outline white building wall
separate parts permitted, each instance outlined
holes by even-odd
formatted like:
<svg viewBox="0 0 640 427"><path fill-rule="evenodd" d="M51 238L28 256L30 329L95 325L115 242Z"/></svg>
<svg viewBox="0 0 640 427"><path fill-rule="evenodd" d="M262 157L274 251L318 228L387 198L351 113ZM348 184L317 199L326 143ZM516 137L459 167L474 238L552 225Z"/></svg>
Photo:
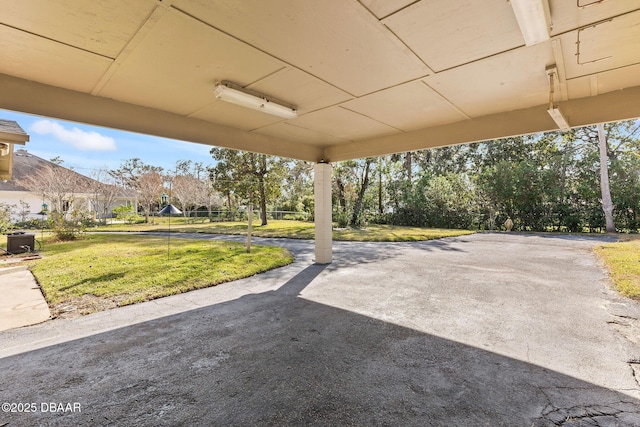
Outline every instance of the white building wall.
<svg viewBox="0 0 640 427"><path fill-rule="evenodd" d="M11 205L15 205L12 209L12 220L17 221L21 218L18 213L22 208L20 204L21 199L29 205L28 210L29 214L26 219L30 219L34 218L39 219L43 218L38 213L42 210L43 199L27 192L7 191L0 191L0 203L3 203Z"/></svg>
<svg viewBox="0 0 640 427"><path fill-rule="evenodd" d="M23 207L19 204L21 200L25 202L29 205L27 209L28 213L25 219L42 219L42 216L38 214L42 209L43 199L29 192L15 191L0 191L0 203L5 203L12 206L12 221L18 221L22 218L19 213ZM92 205L90 196L86 194L74 194L74 201L73 208L86 209L95 213L95 210ZM112 205L109 211L118 206L130 204L137 208L135 201L120 200L116 200ZM44 200L50 210L52 209L51 202L47 200ZM96 212L99 218L103 212Z"/></svg>

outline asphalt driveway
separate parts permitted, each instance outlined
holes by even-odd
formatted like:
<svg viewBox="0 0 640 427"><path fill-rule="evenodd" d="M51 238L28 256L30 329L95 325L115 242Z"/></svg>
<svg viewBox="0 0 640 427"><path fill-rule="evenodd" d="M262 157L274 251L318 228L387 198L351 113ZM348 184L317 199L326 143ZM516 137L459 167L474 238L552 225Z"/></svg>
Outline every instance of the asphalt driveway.
<svg viewBox="0 0 640 427"><path fill-rule="evenodd" d="M334 264L323 266L312 264L313 242L263 239L288 246L296 256L295 264L251 278L185 294L74 319L56 320L30 327L0 332L0 402L34 404L29 412L0 412L0 426L45 425L231 425L546 426L640 426L640 309L638 304L616 296L590 248L602 240L581 237L480 234L429 242L413 243L335 243Z"/></svg>

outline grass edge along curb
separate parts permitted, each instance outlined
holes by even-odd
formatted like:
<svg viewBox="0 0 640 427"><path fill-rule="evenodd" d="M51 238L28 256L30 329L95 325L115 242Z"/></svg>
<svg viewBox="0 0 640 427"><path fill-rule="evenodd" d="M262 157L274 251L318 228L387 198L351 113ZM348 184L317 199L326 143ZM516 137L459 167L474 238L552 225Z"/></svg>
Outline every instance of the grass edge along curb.
<svg viewBox="0 0 640 427"><path fill-rule="evenodd" d="M159 236L145 236L124 234L92 234L71 242L48 243L41 260L29 262L29 267L39 283L54 316L68 312L84 314L145 301L204 288L248 277L290 264L295 259L287 249L273 246L253 245L251 254L247 254L244 245L236 242L184 239L171 240L171 258L167 258L167 239Z"/></svg>
<svg viewBox="0 0 640 427"><path fill-rule="evenodd" d="M624 296L636 300L640 300L640 239L629 239L629 240L603 244L595 247L594 251L607 268L610 277L617 291Z"/></svg>

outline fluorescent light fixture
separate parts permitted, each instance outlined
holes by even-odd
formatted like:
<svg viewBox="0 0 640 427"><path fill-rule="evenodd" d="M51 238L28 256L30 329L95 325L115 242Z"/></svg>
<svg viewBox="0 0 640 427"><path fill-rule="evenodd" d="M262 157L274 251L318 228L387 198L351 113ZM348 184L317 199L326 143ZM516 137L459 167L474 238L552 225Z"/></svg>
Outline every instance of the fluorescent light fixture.
<svg viewBox="0 0 640 427"><path fill-rule="evenodd" d="M297 112L295 108L274 99L250 90L245 89L239 86L224 80L215 86L214 92L217 99L280 117L288 119L292 119L297 117Z"/></svg>
<svg viewBox="0 0 640 427"><path fill-rule="evenodd" d="M557 71L557 66L553 64L546 67L546 72L548 76L549 80L549 107L547 111L561 131L565 132L570 130L570 126L568 122L560 110L558 106L554 104L554 96L555 80L559 79Z"/></svg>
<svg viewBox="0 0 640 427"><path fill-rule="evenodd" d="M561 131L565 132L570 130L570 126L558 106L553 106L547 110L550 115Z"/></svg>
<svg viewBox="0 0 640 427"><path fill-rule="evenodd" d="M548 0L510 0L517 21L525 41L526 46L532 46L550 39L549 33L551 25L550 12Z"/></svg>

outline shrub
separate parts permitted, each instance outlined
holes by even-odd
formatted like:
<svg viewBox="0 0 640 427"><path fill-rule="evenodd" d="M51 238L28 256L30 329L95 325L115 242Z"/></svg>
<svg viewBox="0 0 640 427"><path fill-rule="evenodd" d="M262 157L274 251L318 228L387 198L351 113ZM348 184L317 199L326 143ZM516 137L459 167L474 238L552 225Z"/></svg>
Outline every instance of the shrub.
<svg viewBox="0 0 640 427"><path fill-rule="evenodd" d="M138 223L142 221L141 217L136 214L132 206L122 205L113 208L113 213L116 214L116 219L124 222L130 224Z"/></svg>
<svg viewBox="0 0 640 427"><path fill-rule="evenodd" d="M9 205L5 203L0 202L0 233L6 233L11 227L11 212L14 205Z"/></svg>

